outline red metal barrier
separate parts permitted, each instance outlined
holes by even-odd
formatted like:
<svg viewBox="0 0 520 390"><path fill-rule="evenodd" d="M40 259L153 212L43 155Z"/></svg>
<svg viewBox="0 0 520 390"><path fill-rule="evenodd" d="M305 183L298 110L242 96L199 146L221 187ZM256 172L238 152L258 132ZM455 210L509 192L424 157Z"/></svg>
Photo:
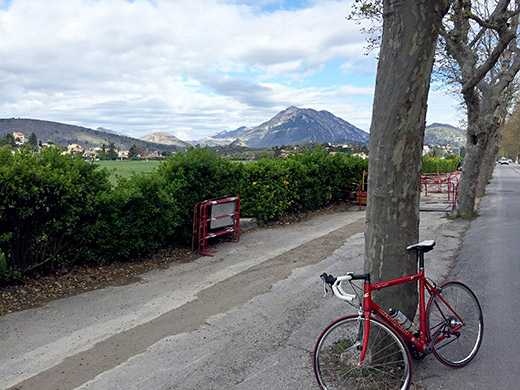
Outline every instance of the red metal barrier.
<svg viewBox="0 0 520 390"><path fill-rule="evenodd" d="M195 205L194 211L192 249L197 250L199 254L213 256L215 252L207 248L208 240L213 238L222 236L226 241L239 242L240 198L236 197L225 196L220 198L212 199L199 202Z"/></svg>
<svg viewBox="0 0 520 390"><path fill-rule="evenodd" d="M340 182L348 188L341 190L345 196L343 200L350 201L359 206L358 210L361 210L362 206L367 204L367 184L366 179L367 175L365 171L363 171L362 183L346 182Z"/></svg>
<svg viewBox="0 0 520 390"><path fill-rule="evenodd" d="M451 173L444 173L422 174L421 177L421 192L424 192L424 198L435 196L435 201L431 203L448 203L453 211L455 208L458 195L459 177L461 172L453 172Z"/></svg>

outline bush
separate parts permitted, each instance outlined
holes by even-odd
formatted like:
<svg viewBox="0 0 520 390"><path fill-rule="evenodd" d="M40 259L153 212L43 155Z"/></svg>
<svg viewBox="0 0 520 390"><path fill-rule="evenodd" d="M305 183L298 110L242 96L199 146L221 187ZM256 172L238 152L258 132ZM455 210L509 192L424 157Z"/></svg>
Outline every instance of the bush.
<svg viewBox="0 0 520 390"><path fill-rule="evenodd" d="M2 274L17 275L29 272L40 267L52 268L56 265L60 266L75 260L70 256L73 249L83 244L80 232L96 220L96 210L97 196L110 188L107 172L99 169L94 165L77 158L63 155L58 149L52 148L43 149L40 155L28 150L16 150L12 153L9 149L5 148L0 151L0 238L0 252L3 253L7 270Z"/></svg>
<svg viewBox="0 0 520 390"><path fill-rule="evenodd" d="M282 217L293 201L289 195L289 174L286 162L278 158L270 159L265 156L256 162L243 165L243 179L240 186L239 193L241 200L241 215L245 217L255 217L263 221L278 219Z"/></svg>
<svg viewBox="0 0 520 390"><path fill-rule="evenodd" d="M327 205L331 202L341 198L342 182L361 182L362 172L368 168L367 161L360 158L337 154L333 156L321 147L316 150L295 154L284 160L279 158L271 159L263 158L258 162L245 165L244 181L241 188L240 194L243 207L242 212L243 216L255 217L264 221L282 218L286 212L305 212L318 209Z"/></svg>
<svg viewBox="0 0 520 390"><path fill-rule="evenodd" d="M294 198L292 211L304 212L321 208L327 205L331 202L342 198L342 193L341 191L344 187L344 182L361 182L363 171L368 169L367 161L360 158L341 154L329 155L325 149L317 148L315 151L296 154L290 157L287 162L291 168L292 175L291 180L292 185L291 194Z"/></svg>
<svg viewBox="0 0 520 390"><path fill-rule="evenodd" d="M161 164L158 169L158 174L164 182L165 189L177 206L179 224L173 242L185 244L191 242L194 206L197 202L231 194L236 195L239 191L243 176L242 164L223 159L215 152L205 148L190 148L185 152L180 152Z"/></svg>
<svg viewBox="0 0 520 390"><path fill-rule="evenodd" d="M69 266L78 261L97 264L118 260L132 260L146 255L158 248L171 244L187 244L191 242L194 206L197 202L226 195L240 195L242 217L255 217L264 221L280 219L288 212L306 212L320 208L341 197L342 181L359 182L368 165L365 160L338 154L332 157L322 148L294 155L286 160L263 158L259 161L245 164L223 159L215 152L197 147L177 154L161 164L153 174L135 174L128 178L119 178L115 186L110 183L108 170L69 155L62 155L58 149L43 149L40 155L27 150L12 152L6 148L0 151L0 280L12 279L36 269L52 270L57 266Z"/></svg>
<svg viewBox="0 0 520 390"><path fill-rule="evenodd" d="M457 170L459 163L459 159L458 157L446 159L435 158L431 157L423 157L422 162L422 174L429 173L445 173L454 172Z"/></svg>
<svg viewBox="0 0 520 390"><path fill-rule="evenodd" d="M99 217L95 224L84 232L86 244L82 251L82 255L85 261L99 264L116 260L133 260L146 255L158 248L164 246L173 235L176 229L180 225L179 208L175 201L166 190L166 184L160 175L135 174L128 179L120 178L117 186L110 191L103 194L98 204Z"/></svg>

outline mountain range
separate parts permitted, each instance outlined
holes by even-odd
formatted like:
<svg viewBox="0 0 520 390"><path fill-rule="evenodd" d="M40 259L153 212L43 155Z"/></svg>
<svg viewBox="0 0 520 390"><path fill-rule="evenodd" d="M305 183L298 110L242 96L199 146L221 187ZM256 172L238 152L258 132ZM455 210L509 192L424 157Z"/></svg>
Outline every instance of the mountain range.
<svg viewBox="0 0 520 390"><path fill-rule="evenodd" d="M308 108L302 109L292 106L277 114L271 119L255 127L241 127L232 131L223 131L211 137L196 141L186 142L181 140L167 132L155 132L138 139L129 137L107 129L101 128L94 130L83 127L33 119L0 119L0 137L12 132L22 132L28 137L31 132L35 133L39 141L46 142L51 141L57 144L65 145L76 143L86 148L98 147L113 142L119 150L128 150L133 144L148 151L159 150L165 150L174 151L184 149L191 145L214 146L230 145L238 147L261 148L270 148L275 146L305 144L310 142L325 143L344 143L364 145L368 144L369 134L346 121L324 110L318 111ZM425 140L425 145L434 145L438 146L449 145L460 147L465 144L465 132L455 127L444 124L435 123L426 127Z"/></svg>
<svg viewBox="0 0 520 390"><path fill-rule="evenodd" d="M70 144L79 144L86 149L100 147L104 144L108 146L109 143L113 142L118 150L127 150L134 145L147 151L161 150L176 151L187 147L189 145L183 142L179 145L172 145L149 142L142 140L111 132L103 131L106 129L96 130L83 127L54 122L32 119L10 118L0 119L0 136L4 136L9 133L16 132L22 132L27 138L33 131L38 140L45 143L50 141L55 144L66 146Z"/></svg>

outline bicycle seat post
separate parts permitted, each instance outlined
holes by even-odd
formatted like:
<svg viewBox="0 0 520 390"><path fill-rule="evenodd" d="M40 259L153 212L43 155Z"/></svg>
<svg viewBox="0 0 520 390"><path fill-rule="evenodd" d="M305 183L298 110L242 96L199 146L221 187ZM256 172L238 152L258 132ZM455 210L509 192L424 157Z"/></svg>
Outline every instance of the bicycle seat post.
<svg viewBox="0 0 520 390"><path fill-rule="evenodd" d="M407 247L408 250L414 249L417 250L417 257L419 261L419 270L424 270L424 253L431 251L434 247L435 245L435 241L433 240L427 240Z"/></svg>
<svg viewBox="0 0 520 390"><path fill-rule="evenodd" d="M424 253L423 248L417 248L417 254L419 262L419 271L423 271L424 269Z"/></svg>

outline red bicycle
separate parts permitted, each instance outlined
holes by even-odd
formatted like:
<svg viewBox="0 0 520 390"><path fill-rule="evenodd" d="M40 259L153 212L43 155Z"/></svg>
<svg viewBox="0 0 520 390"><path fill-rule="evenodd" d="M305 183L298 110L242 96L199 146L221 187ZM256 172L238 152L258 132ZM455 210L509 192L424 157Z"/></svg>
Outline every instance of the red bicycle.
<svg viewBox="0 0 520 390"><path fill-rule="evenodd" d="M411 358L420 359L431 353L444 364L451 367L462 367L469 363L476 355L481 345L483 333L483 317L481 307L474 293L463 283L450 281L438 286L425 278L424 265L424 253L429 252L435 245L435 241L427 240L406 248L417 251L420 271L416 274L372 284L370 280L370 274L357 275L352 273L336 278L325 273L322 276L325 293L329 284L335 296L350 303L357 297L359 304L359 314L340 318L329 325L322 333L316 343L313 360L315 376L320 388L325 390L342 389L408 389L411 383L412 373ZM397 310L392 309L388 312L384 310L372 300L372 292L391 286L419 281L419 328L415 330L412 322ZM349 281L356 294L346 293L342 287L343 281ZM364 281L363 289L351 282L356 280ZM425 303L426 291L429 295L429 301Z"/></svg>

